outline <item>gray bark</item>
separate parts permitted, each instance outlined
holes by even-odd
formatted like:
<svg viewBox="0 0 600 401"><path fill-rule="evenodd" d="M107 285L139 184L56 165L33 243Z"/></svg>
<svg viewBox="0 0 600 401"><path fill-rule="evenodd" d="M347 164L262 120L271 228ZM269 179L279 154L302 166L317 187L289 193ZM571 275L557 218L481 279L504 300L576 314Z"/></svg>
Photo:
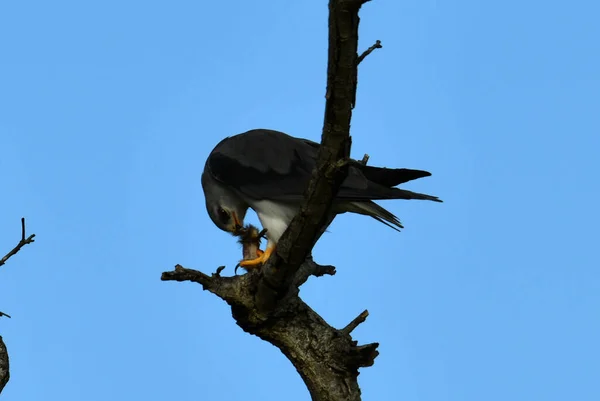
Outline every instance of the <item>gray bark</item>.
<svg viewBox="0 0 600 401"><path fill-rule="evenodd" d="M9 366L9 358L6 346L1 336L0 337L0 394L8 382L10 377Z"/></svg>

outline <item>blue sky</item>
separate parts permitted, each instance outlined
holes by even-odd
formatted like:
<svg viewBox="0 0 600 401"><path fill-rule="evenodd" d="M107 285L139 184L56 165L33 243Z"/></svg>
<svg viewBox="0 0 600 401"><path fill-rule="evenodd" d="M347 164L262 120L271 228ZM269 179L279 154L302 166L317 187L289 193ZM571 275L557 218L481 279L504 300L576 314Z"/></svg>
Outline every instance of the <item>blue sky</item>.
<svg viewBox="0 0 600 401"><path fill-rule="evenodd" d="M14 317L0 320L0 332L10 350L12 377L2 396L7 401L58 400L280 400L284 390L291 401L310 399L294 368L275 347L240 331L225 304L196 285L160 282L160 274L177 263L209 272L224 264L231 275L241 252L234 240L214 227L205 213L200 177L206 155L221 138L254 128L271 128L316 140L320 138L324 103L327 21L326 1L88 1L0 2L0 247L8 251L20 234L19 218L23 215L38 239L0 269L0 309ZM520 400L599 400L600 277L597 250L600 129L600 33L597 2L374 1L362 9L360 46L363 50L379 38L384 46L360 65L358 99L352 123L353 157L370 154L372 165L428 169L434 175L406 187L441 196L446 203L384 202L407 227L401 234L365 217L345 215L336 220L314 251L317 261L337 265L337 276L312 280L302 287L301 296L333 325L341 328L365 308L371 317L354 332L359 342L381 342L375 366L361 371L360 380L365 400L471 401Z"/></svg>

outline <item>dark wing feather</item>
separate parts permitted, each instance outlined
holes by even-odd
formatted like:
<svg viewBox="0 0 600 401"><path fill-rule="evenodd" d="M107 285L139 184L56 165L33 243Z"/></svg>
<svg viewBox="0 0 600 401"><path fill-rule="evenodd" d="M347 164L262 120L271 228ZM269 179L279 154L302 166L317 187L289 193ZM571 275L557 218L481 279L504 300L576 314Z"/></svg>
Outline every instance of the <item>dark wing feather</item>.
<svg viewBox="0 0 600 401"><path fill-rule="evenodd" d="M219 143L211 153L206 163L206 167L215 179L229 186L254 199L293 200L301 199L310 177L315 164L319 144L307 140L295 138L280 132L263 129L256 129L234 136L225 139Z"/></svg>
<svg viewBox="0 0 600 401"><path fill-rule="evenodd" d="M401 169L390 169L374 167L367 168L358 164L350 167L347 179L343 183L337 195L336 199L351 201L384 200L385 199L415 199L437 201L441 201L436 197L392 187L399 181L404 182L431 175L429 172L419 170Z"/></svg>
<svg viewBox="0 0 600 401"><path fill-rule="evenodd" d="M421 170L408 169L404 168L393 169L368 166L364 166L360 168L365 177L369 180L387 187L394 187L400 184L423 177L431 176L431 173Z"/></svg>
<svg viewBox="0 0 600 401"><path fill-rule="evenodd" d="M302 199L316 162L319 144L308 140L293 137L278 131L257 129L224 139L214 149L207 160L205 169L209 171L215 179L253 199L267 199L285 201L297 201ZM427 171L404 169L392 169L364 166L357 163L349 168L348 176L340 188L336 199L344 201L360 201L382 199L424 199L440 201L435 197L391 187L401 183L430 175Z"/></svg>

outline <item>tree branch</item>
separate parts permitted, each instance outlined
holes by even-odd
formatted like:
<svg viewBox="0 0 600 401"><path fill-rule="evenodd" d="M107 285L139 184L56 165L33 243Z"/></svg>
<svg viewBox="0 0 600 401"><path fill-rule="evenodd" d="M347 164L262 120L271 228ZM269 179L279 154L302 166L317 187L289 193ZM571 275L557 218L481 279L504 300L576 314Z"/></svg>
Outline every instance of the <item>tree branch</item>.
<svg viewBox="0 0 600 401"><path fill-rule="evenodd" d="M23 217L21 220L22 234L21 239L16 246L3 257L0 261L0 266L4 265L8 260L10 258L19 252L23 246L34 242L35 233L26 238L25 224L25 220Z"/></svg>
<svg viewBox="0 0 600 401"><path fill-rule="evenodd" d="M364 311L349 323L345 328L341 330L343 334L348 334L348 335L359 325L365 321L369 314L367 310L364 310Z"/></svg>
<svg viewBox="0 0 600 401"><path fill-rule="evenodd" d="M329 265L320 265L314 262L314 260L310 256L301 266L297 273L293 282L293 287L299 287L307 281L310 276L321 277L325 275L336 275L336 267Z"/></svg>
<svg viewBox="0 0 600 401"><path fill-rule="evenodd" d="M358 57L357 64L359 64L370 54L376 49L382 48L381 41L379 40L377 40L375 44L370 47Z"/></svg>
<svg viewBox="0 0 600 401"><path fill-rule="evenodd" d="M163 273L161 279L165 281L191 281L201 284L204 289L218 296L230 305L234 319L243 330L275 345L289 358L305 382L314 401L360 401L360 390L357 380L359 367L372 366L377 355L377 343L359 345L351 337L352 330L366 319L366 310L342 330L335 329L299 298L299 288L309 277L335 274L335 267L317 265L310 256L314 245L334 218L331 208L333 199L347 175L351 163L367 163L367 155L360 161L350 160L350 123L356 95L358 56L358 10L367 0L329 0L329 43L326 98L323 129L316 165L305 193L305 201L278 243L276 251L262 268L249 271L241 276L220 277L221 268L211 275L177 265L174 271Z"/></svg>
<svg viewBox="0 0 600 401"><path fill-rule="evenodd" d="M314 401L360 401L360 389L357 382L358 368L372 365L377 355L377 343L360 346L351 337L348 329L338 330L331 326L295 294L287 297L279 303L277 309L268 318L257 312L254 295L261 273L253 270L241 276L227 277L209 276L201 272L177 265L174 271L162 273L162 281L191 281L201 284L203 288L215 294L226 301L232 308L232 314L238 324L243 330L275 345L288 357L304 380ZM298 271L297 282L311 274L307 272L328 274L336 269L332 266L319 266L310 259Z"/></svg>

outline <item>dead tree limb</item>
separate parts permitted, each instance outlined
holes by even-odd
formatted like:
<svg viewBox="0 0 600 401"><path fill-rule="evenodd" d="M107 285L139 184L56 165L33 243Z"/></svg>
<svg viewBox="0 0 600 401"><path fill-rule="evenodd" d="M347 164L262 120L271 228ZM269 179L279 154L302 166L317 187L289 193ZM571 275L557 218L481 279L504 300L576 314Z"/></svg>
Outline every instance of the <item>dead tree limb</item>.
<svg viewBox="0 0 600 401"><path fill-rule="evenodd" d="M278 243L276 252L261 269L240 276L224 277L217 273L210 275L177 265L174 271L164 272L161 279L165 281L191 281L201 284L204 289L220 297L230 305L234 319L243 330L275 345L288 357L302 377L314 401L360 401L360 390L357 380L359 367L372 366L378 353L376 343L359 346L351 337L352 330L366 319L366 311L341 330L331 326L298 297L299 288L310 276L335 275L334 266L321 266L312 261L311 252L314 245L332 219L331 203L347 174L350 161L350 123L355 102L357 81L359 8L368 0L329 0L329 43L325 116L317 164L305 194L305 202Z"/></svg>
<svg viewBox="0 0 600 401"><path fill-rule="evenodd" d="M0 393L2 392L10 377L9 366L9 358L6 346L1 336L0 337ZM4 265L10 258L16 254L26 245L34 242L35 233L27 237L26 238L25 219L21 217L21 238L17 245L4 256L0 260L0 266ZM7 313L0 312L0 317L5 316L10 317Z"/></svg>
<svg viewBox="0 0 600 401"><path fill-rule="evenodd" d="M377 40L375 44L371 46L358 57L357 64L359 64L370 54L376 49L378 49L382 48L381 41L379 40Z"/></svg>
<svg viewBox="0 0 600 401"><path fill-rule="evenodd" d="M22 247L26 245L34 242L35 233L30 235L31 236L26 237L25 224L25 219L22 217L21 222L22 234L21 239L16 246L5 255L0 261L0 266L4 265L9 259L20 251Z"/></svg>

